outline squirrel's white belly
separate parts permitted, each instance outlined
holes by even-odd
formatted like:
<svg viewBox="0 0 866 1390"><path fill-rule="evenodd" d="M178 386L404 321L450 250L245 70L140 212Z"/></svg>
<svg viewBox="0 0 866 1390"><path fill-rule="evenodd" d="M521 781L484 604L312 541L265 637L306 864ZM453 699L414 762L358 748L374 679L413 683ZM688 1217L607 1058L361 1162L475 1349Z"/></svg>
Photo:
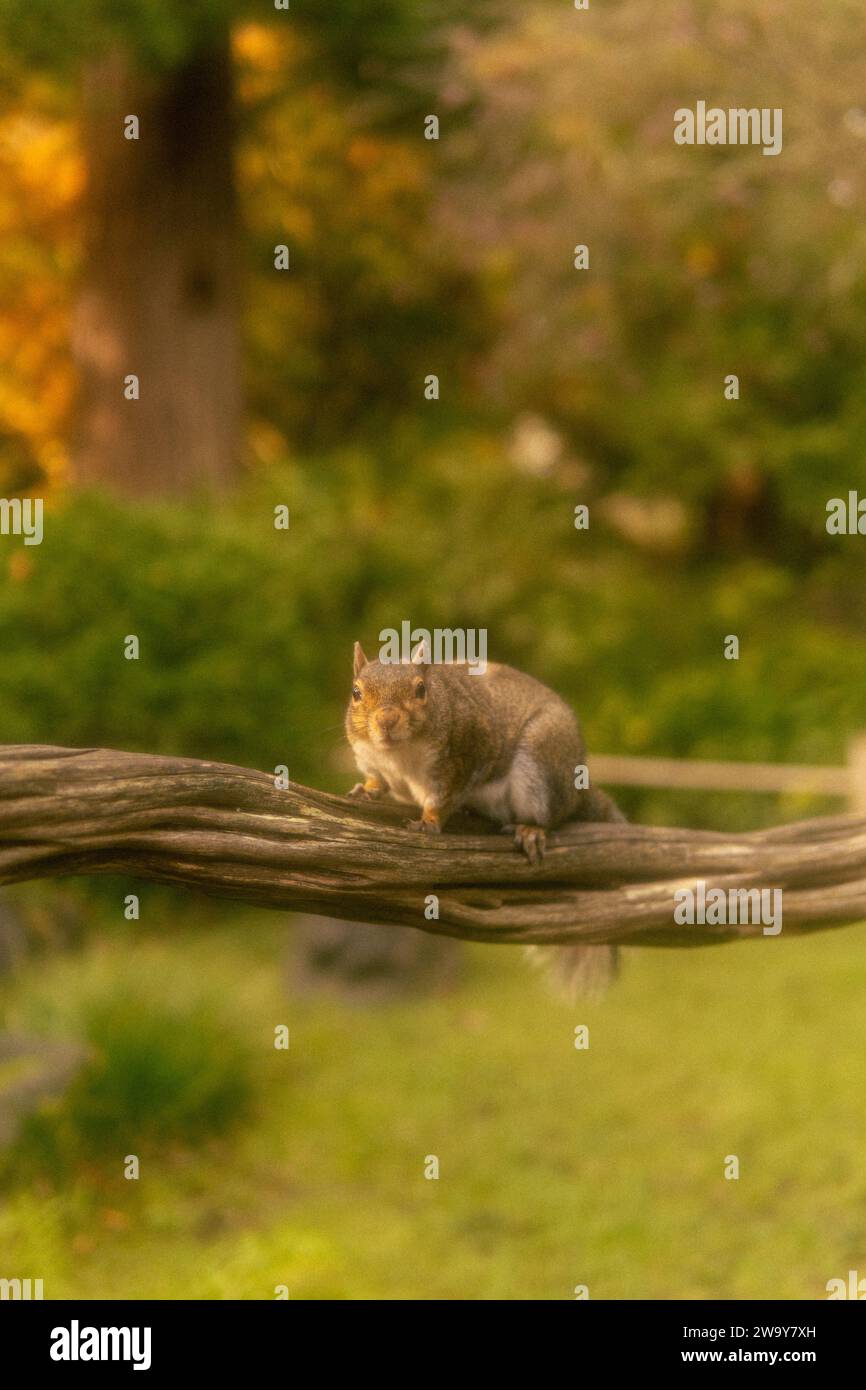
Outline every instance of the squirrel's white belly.
<svg viewBox="0 0 866 1390"><path fill-rule="evenodd" d="M543 774L532 755L518 747L510 767L503 776L473 785L452 803L452 811L467 806L503 826L515 821L544 825L548 823L549 797ZM422 806L428 798L436 793L435 779L430 775L436 752L428 745L409 741L382 748L365 740L356 742L354 749L358 767L367 774L376 773L386 782L391 793L397 800Z"/></svg>
<svg viewBox="0 0 866 1390"><path fill-rule="evenodd" d="M363 746L355 745L356 761L363 770L375 772L387 782L391 794L398 800L422 806L432 789L430 766L433 754L429 747L409 742L395 744L388 748L375 747L365 739Z"/></svg>

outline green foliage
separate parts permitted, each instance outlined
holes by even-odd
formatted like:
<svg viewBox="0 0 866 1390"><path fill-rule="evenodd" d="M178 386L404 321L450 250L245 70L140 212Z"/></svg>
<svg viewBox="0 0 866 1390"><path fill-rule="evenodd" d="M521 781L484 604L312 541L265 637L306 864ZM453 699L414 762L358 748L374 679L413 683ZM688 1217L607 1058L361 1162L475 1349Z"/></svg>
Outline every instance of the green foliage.
<svg viewBox="0 0 866 1390"><path fill-rule="evenodd" d="M233 761L269 769L285 762L295 780L340 788L349 773L341 731L353 639L377 647L379 631L408 620L417 626L487 628L490 659L507 660L545 679L574 703L586 726L590 751L841 763L847 737L865 726L866 584L845 586L849 552L844 541L799 581L781 566L752 559L711 566L704 560L639 558L599 523L584 533L573 530L573 492L562 480L523 475L483 436L466 435L435 446L399 437L375 459L362 451L268 472L229 505L126 506L90 495L47 510L43 545L27 549L9 537L11 578L0 592L0 722L6 741L113 746ZM725 803L743 828L756 810L751 800ZM129 633L140 637L140 660L126 661L122 644ZM739 634L740 661L723 659L724 637ZM274 506L290 506L291 528L274 530ZM674 802L665 800L640 814L677 814ZM709 802L689 805L706 821Z"/></svg>
<svg viewBox="0 0 866 1390"><path fill-rule="evenodd" d="M188 986L191 977L244 1006L229 1038L212 1038L211 1067L232 1044L235 1027L261 1056L264 1073L255 1123L237 1127L206 1149L159 1147L136 1184L121 1177L130 1124L118 1125L113 1171L91 1171L85 1151L49 1186L22 1160L5 1176L0 1241L7 1267L44 1276L46 1297L273 1299L276 1284L288 1284L292 1299L572 1299L575 1283L588 1283L592 1298L823 1298L827 1280L859 1266L866 1228L866 1109L866 1019L861 1001L866 949L862 928L689 951L630 951L617 990L579 1012L549 995L518 949L481 947L468 951L468 975L455 992L354 1016L320 1001L286 1000L280 969L286 931L275 914L249 913L230 928L222 904L199 930L175 923L160 943L115 942L109 922L98 950L100 986L106 993L138 974ZM52 960L19 981L18 997L44 1018L46 1000L79 999L82 967L68 957ZM291 1052L277 1052L262 1020L284 1020L290 1002ZM740 1156L740 1181L723 1180L724 1155ZM440 1158L440 1181L424 1181L424 1155ZM589 1025L590 1049L574 1049L575 1022Z"/></svg>
<svg viewBox="0 0 866 1390"><path fill-rule="evenodd" d="M206 45L215 33L219 33L240 8L233 0L185 0L181 5L168 0L80 0L72 5L56 4L51 0L4 0L2 19L6 44L31 60L56 69L69 69L83 58L121 44L130 51L143 66L166 70L180 64L194 48Z"/></svg>
<svg viewBox="0 0 866 1390"><path fill-rule="evenodd" d="M545 0L506 10L496 3L474 8L468 23L454 0L361 0L326 6L298 1L288 13L241 1L81 0L77 5L7 1L1 20L9 54L33 49L45 66L40 82L19 88L28 119L12 121L6 139L12 171L33 166L31 110L72 116L70 85L60 97L56 73L118 38L151 66L173 70L213 26L232 22L239 93L237 163L248 287L245 369L253 452L270 463L288 443L311 453L348 440L375 441L417 419L505 431L523 411L537 412L560 427L603 493L617 488L639 498L674 496L689 509L690 541L720 561L732 552L768 554L795 574L813 565L822 545L825 500L863 482L866 426L858 366L866 352L866 285L861 191L855 177L866 133L860 6L847 0L829 0L816 29L812 0L733 0L727 5L629 0L584 14ZM68 335L45 311L70 291L79 243L69 196L48 222L19 219L17 208L48 203L54 183L78 187L65 143L51 141L35 204L32 174L12 191L1 280L14 314L3 340L17 384L0 405L0 475L17 487L50 463L54 477L69 404L34 410L29 397L59 380ZM748 146L683 149L673 142L673 111L697 101L782 106L785 142L777 159ZM424 402L421 383L429 370L442 376L442 401ZM439 113L443 138L423 140L421 112ZM285 240L291 249L291 272L273 270L273 246ZM16 341L48 339L52 354L15 353ZM740 376L740 400L726 401L722 383L731 372ZM572 268L576 241L590 247L590 270ZM624 79L624 56L641 55Z"/></svg>
<svg viewBox="0 0 866 1390"><path fill-rule="evenodd" d="M322 4L314 0L293 0L289 10L276 10L272 0L106 0L75 0L74 4L57 4L52 0L3 0L0 23L7 49L55 70L68 70L81 59L118 46L127 51L138 66L164 73L178 67L194 53L203 51L230 26L247 21L272 24L305 36L315 48L319 71L352 90L374 89L380 98L399 83L404 103L412 88L403 75L406 69L441 56L440 25L455 14L453 0L422 4L417 0L345 0L339 5ZM416 72L414 101L419 84Z"/></svg>
<svg viewBox="0 0 866 1390"><path fill-rule="evenodd" d="M825 501L864 481L866 414L859 376L866 345L862 191L855 178L866 134L862 97L866 72L858 3L830 0L816 28L812 0L732 0L724 5L666 0L652 6L633 0L566 17L558 0L523 5L488 42L464 45L457 77L476 97L466 138L444 147L449 173L445 191L456 256L479 269L497 325L493 351L485 356L486 406L539 411L558 423L606 483L646 497L668 491L696 506L716 553L751 545L801 568L823 526ZM673 143L673 112L702 98L710 105L783 109L782 154L766 158L756 146L682 148ZM572 247L589 246L590 268L574 270ZM724 399L726 375L740 377L740 400ZM725 531L733 515L739 518L738 538Z"/></svg>
<svg viewBox="0 0 866 1390"><path fill-rule="evenodd" d="M87 1049L88 1059L64 1095L44 1103L26 1118L4 1165L8 1172L36 1169L55 1178L78 1166L110 1159L118 1165L127 1152L140 1157L157 1146L194 1145L225 1132L249 1116L256 1086L251 1050L213 1000L199 998L194 990L185 1000L165 1001L157 987L133 990L115 972L110 992L73 996L74 1010L67 1009L66 1028L74 1027L77 1038Z"/></svg>

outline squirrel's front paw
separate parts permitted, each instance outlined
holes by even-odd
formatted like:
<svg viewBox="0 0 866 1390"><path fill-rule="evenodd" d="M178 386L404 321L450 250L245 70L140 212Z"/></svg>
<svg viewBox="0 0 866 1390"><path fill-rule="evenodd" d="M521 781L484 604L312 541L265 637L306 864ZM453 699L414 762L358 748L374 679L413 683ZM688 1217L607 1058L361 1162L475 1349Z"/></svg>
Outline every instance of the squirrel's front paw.
<svg viewBox="0 0 866 1390"><path fill-rule="evenodd" d="M430 834L436 834L441 833L441 826L439 822L434 820L427 820L423 819L412 819L406 822L408 828Z"/></svg>
<svg viewBox="0 0 866 1390"><path fill-rule="evenodd" d="M383 788L375 785L371 786L367 784L359 782L354 785L352 789L348 791L346 795L351 798L362 799L375 799L383 795Z"/></svg>

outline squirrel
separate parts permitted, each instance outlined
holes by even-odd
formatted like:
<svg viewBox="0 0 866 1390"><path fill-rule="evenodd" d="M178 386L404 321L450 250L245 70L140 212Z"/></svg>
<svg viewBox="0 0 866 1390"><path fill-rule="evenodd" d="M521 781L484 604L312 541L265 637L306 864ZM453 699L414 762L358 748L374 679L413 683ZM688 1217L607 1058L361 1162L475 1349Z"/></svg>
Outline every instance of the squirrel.
<svg viewBox="0 0 866 1390"><path fill-rule="evenodd" d="M622 813L605 793L574 788L575 768L586 761L581 726L569 705L543 683L505 664L489 663L482 674L463 663L430 664L422 642L404 663L369 662L359 642L354 643L353 681L345 719L347 736L363 778L347 795L375 799L388 792L399 801L419 805L421 815L406 824L424 833L439 833L452 815L462 808L477 811L510 832L519 851L534 865L542 862L547 832L569 819L624 820ZM555 950L556 974L571 993L598 993L617 973L618 955L615 947L533 948L533 955Z"/></svg>

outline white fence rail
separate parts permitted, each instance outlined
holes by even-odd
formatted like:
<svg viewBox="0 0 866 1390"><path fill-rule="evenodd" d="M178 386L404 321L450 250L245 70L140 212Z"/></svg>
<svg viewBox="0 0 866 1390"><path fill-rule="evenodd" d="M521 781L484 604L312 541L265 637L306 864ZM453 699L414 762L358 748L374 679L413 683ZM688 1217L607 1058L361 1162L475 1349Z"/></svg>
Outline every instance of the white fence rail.
<svg viewBox="0 0 866 1390"><path fill-rule="evenodd" d="M856 735L849 743L847 764L834 766L669 759L612 755L601 755L590 758L590 772L594 783L624 786L652 787L665 789L809 794L844 798L853 814L866 814L866 733Z"/></svg>

